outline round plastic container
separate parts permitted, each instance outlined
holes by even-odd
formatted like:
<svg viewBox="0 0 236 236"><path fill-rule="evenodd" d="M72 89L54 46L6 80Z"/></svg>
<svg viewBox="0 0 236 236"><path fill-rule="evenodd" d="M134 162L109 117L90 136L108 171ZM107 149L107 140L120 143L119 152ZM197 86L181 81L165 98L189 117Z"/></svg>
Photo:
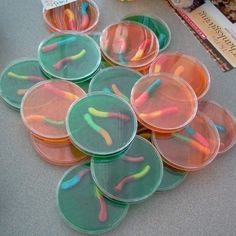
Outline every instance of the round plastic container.
<svg viewBox="0 0 236 236"><path fill-rule="evenodd" d="M220 146L219 153L223 153L232 148L236 141L236 122L235 118L232 113L225 108L213 101L201 101L199 104L199 110L205 114L214 122L215 126L217 129L220 136Z"/></svg>
<svg viewBox="0 0 236 236"><path fill-rule="evenodd" d="M137 122L135 114L129 104L124 100L114 95L96 92L98 93L93 93L73 103L69 110L66 120L66 127L71 140L74 145L84 152L92 156L96 156L105 157L116 154L125 150L134 139L137 129Z"/></svg>
<svg viewBox="0 0 236 236"><path fill-rule="evenodd" d="M128 205L116 202L109 199L105 198L98 188L96 186L91 176L90 171L90 162L85 162L68 170L64 175L60 181L57 188L57 205L60 215L63 219L69 226L75 230L83 233L94 234L99 234L104 233L113 229L118 226L125 217L128 211Z"/></svg>
<svg viewBox="0 0 236 236"><path fill-rule="evenodd" d="M132 90L131 95L131 104L136 113L138 120L142 125L151 130L157 131L163 133L169 133L181 129L185 126L192 121L197 111L197 99L195 94L191 87L184 81L176 78L168 74L150 74L143 77L137 81Z"/></svg>
<svg viewBox="0 0 236 236"><path fill-rule="evenodd" d="M43 17L46 24L49 30L53 32L61 32L69 30L77 31L81 32L86 33L93 31L97 25L100 16L99 9L97 5L94 1L90 0L77 0L77 1L58 7L49 10L43 9Z"/></svg>
<svg viewBox="0 0 236 236"><path fill-rule="evenodd" d="M57 80L51 80L49 81L44 81L37 84L27 91L22 101L21 110L21 116L24 123L30 132L44 140L52 140L56 142L63 140L68 138L68 134L66 130L65 120L67 112L70 106L76 99L84 97L86 95L84 91L78 86L72 83L67 81Z"/></svg>
<svg viewBox="0 0 236 236"><path fill-rule="evenodd" d="M76 82L83 82L90 79L99 69L101 62L101 55L100 50L98 46L95 41L88 36L83 34L77 33L65 33L67 34L54 35L47 39L42 42L39 47L38 52L38 57L40 65L45 74L47 74L50 78L54 78Z"/></svg>
<svg viewBox="0 0 236 236"><path fill-rule="evenodd" d="M44 141L37 138L33 135L31 135L31 140L34 148L41 158L51 164L61 166L69 166L80 163L81 161L88 160L89 158L86 154L82 153L79 149L75 148L71 143L59 144L47 143Z"/></svg>
<svg viewBox="0 0 236 236"><path fill-rule="evenodd" d="M141 15L130 15L123 18L122 21L130 21L140 23L146 26L153 31L158 39L159 42L160 52L164 51L169 46L171 39L171 32L168 25L162 19L158 17L153 18L149 16Z"/></svg>
<svg viewBox="0 0 236 236"><path fill-rule="evenodd" d="M152 144L140 136L136 136L131 145L125 153L121 155L108 160L106 159L103 160L95 158L92 159L91 164L92 177L99 188L103 193L111 199L127 203L136 203L148 198L157 190L161 182L163 171L163 164L160 155Z"/></svg>
<svg viewBox="0 0 236 236"><path fill-rule="evenodd" d="M158 191L164 191L171 190L175 188L181 184L184 181L188 174L187 172L181 171L178 170L165 164L164 163L163 175L161 183L157 190Z"/></svg>
<svg viewBox="0 0 236 236"><path fill-rule="evenodd" d="M17 61L16 61L11 64L6 68L4 70L1 75L0 84L0 94L4 101L13 109L20 110L22 99L28 89L37 83L41 81L46 80L46 78L40 69L40 66L38 61L34 59L22 59Z"/></svg>
<svg viewBox="0 0 236 236"><path fill-rule="evenodd" d="M100 40L100 47L105 59L111 62L116 65L119 65L131 68L140 70L150 65L157 55L159 50L159 45L158 40L154 33L150 29L143 25L135 22L126 22L122 22L110 25L104 29L101 35Z"/></svg>
<svg viewBox="0 0 236 236"><path fill-rule="evenodd" d="M90 83L89 88L89 92L101 91L110 94L114 94L120 97L129 102L130 98L130 94L133 86L141 77L142 75L139 73L133 70L127 68L121 67L112 67L102 70L94 76Z"/></svg>
<svg viewBox="0 0 236 236"><path fill-rule="evenodd" d="M187 126L182 130L178 132L170 134L162 134L153 132L152 141L153 143L161 154L164 161L169 165L177 169L185 171L193 171L201 169L211 163L214 159L218 153L220 144L220 140L219 135L212 121L202 113L197 113L197 114L193 121Z"/></svg>
<svg viewBox="0 0 236 236"><path fill-rule="evenodd" d="M149 73L168 73L176 77L179 77L183 79L192 87L196 94L199 100L205 95L209 89L210 85L210 76L208 71L206 67L197 59L187 55L181 53L175 52L168 53L163 53L156 58L150 66Z"/></svg>

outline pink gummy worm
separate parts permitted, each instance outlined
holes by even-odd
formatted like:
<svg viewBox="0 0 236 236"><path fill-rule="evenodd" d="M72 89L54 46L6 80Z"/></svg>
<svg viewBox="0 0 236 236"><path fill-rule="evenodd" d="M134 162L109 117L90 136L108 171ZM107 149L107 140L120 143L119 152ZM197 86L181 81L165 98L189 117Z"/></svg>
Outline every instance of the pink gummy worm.
<svg viewBox="0 0 236 236"><path fill-rule="evenodd" d="M118 192L122 191L123 188L126 183L131 181L135 178L131 175L126 177L125 177L115 186L115 190Z"/></svg>
<svg viewBox="0 0 236 236"><path fill-rule="evenodd" d="M195 138L198 142L199 140L199 144L200 143L206 147L209 147L209 143L208 142L205 138L206 137L203 137L200 133L196 132L194 135Z"/></svg>
<svg viewBox="0 0 236 236"><path fill-rule="evenodd" d="M41 51L42 49L42 52L46 52L50 51L54 49L58 46L57 42L52 44L42 47Z"/></svg>
<svg viewBox="0 0 236 236"><path fill-rule="evenodd" d="M142 156L132 157L134 156L126 156L122 159L126 161L135 163L144 161L144 157Z"/></svg>
<svg viewBox="0 0 236 236"><path fill-rule="evenodd" d="M28 76L28 80L35 81L41 81L45 79L39 76L30 75L32 76Z"/></svg>
<svg viewBox="0 0 236 236"><path fill-rule="evenodd" d="M146 41L145 39L139 47L139 50L143 50L144 51L149 45L150 47L151 41L151 39L146 39Z"/></svg>
<svg viewBox="0 0 236 236"><path fill-rule="evenodd" d="M116 118L127 121L131 118L129 116L124 114L113 112L108 112L108 117L112 118Z"/></svg>
<svg viewBox="0 0 236 236"><path fill-rule="evenodd" d="M54 86L51 85L53 84L48 84L50 83L46 84L43 86L47 88L45 89L47 89L51 92L61 97L64 97L65 96L64 92L59 89L54 87Z"/></svg>
<svg viewBox="0 0 236 236"><path fill-rule="evenodd" d="M107 207L103 196L100 196L99 199L100 206L99 217L99 221L101 222L105 222L107 219Z"/></svg>
<svg viewBox="0 0 236 236"><path fill-rule="evenodd" d="M75 23L75 21L74 20L70 20L68 21L69 25L69 29L72 30L76 30L77 29Z"/></svg>
<svg viewBox="0 0 236 236"><path fill-rule="evenodd" d="M161 110L161 114L163 115L167 115L175 113L178 111L178 107L174 106L175 107L170 107L164 108Z"/></svg>
<svg viewBox="0 0 236 236"><path fill-rule="evenodd" d="M86 169L84 169L80 171L78 175L82 178L83 176L90 172L90 169L88 168Z"/></svg>
<svg viewBox="0 0 236 236"><path fill-rule="evenodd" d="M80 26L80 30L82 30L86 29L89 23L89 18L88 14L86 14L82 16L82 18Z"/></svg>
<svg viewBox="0 0 236 236"><path fill-rule="evenodd" d="M149 97L149 93L145 91L145 92L142 93L139 97L135 99L134 103L135 107L139 107L143 105L147 100Z"/></svg>
<svg viewBox="0 0 236 236"><path fill-rule="evenodd" d="M63 65L67 62L71 61L71 58L70 57L66 57L64 58L53 65L54 69L59 70L60 70Z"/></svg>

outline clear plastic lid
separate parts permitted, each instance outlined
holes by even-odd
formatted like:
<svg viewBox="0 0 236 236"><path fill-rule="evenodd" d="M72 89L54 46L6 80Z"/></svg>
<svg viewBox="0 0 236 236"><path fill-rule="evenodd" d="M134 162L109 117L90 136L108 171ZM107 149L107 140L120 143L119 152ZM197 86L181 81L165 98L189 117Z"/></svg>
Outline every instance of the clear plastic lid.
<svg viewBox="0 0 236 236"><path fill-rule="evenodd" d="M68 170L64 175L60 181L57 188L57 205L60 215L67 224L73 229L83 233L94 234L99 234L104 233L113 229L118 226L125 217L128 211L128 205L123 203L119 203L106 198L102 193L96 186L94 182L90 173L90 162L85 162Z"/></svg>
<svg viewBox="0 0 236 236"><path fill-rule="evenodd" d="M157 190L161 182L163 171L163 164L160 155L152 144L140 136L136 136L134 140L126 152L123 154L108 160L106 159L102 160L94 157L91 162L91 168L93 179L102 192L110 198L119 201L127 203L136 203L148 198Z"/></svg>
<svg viewBox="0 0 236 236"><path fill-rule="evenodd" d="M34 134L40 137L47 139L64 139L68 137L65 124L65 120L68 110L70 106L75 100L83 97L87 94L78 86L70 82L59 80L51 80L49 81L44 81L37 84L27 91L22 101L21 109L21 113L22 119L27 128Z"/></svg>
<svg viewBox="0 0 236 236"><path fill-rule="evenodd" d="M192 87L196 94L199 100L205 95L209 89L210 85L210 76L208 71L206 67L197 59L187 55L180 53L174 52L163 53L157 57L155 61L150 65L149 73L168 73L176 77L182 78L184 80Z"/></svg>
<svg viewBox="0 0 236 236"><path fill-rule="evenodd" d="M153 132L152 141L155 146L162 156L164 161L169 165L177 169L185 171L193 171L198 170L206 166L212 162L218 153L220 144L220 141L218 133L212 121L207 117L203 114L198 112L194 120L181 131L169 134L162 134Z"/></svg>
<svg viewBox="0 0 236 236"><path fill-rule="evenodd" d="M37 83L41 81L46 80L46 78L42 72L38 61L34 59L23 59L16 61L11 64L2 72L0 82L0 95L9 106L14 109L20 110L22 99L28 89Z"/></svg>
<svg viewBox="0 0 236 236"><path fill-rule="evenodd" d="M105 157L124 151L133 140L137 130L137 122L135 114L129 104L124 100L114 95L96 92L98 93L93 93L73 103L69 110L66 120L66 127L70 138L73 144L86 153L90 155Z"/></svg>
<svg viewBox="0 0 236 236"><path fill-rule="evenodd" d="M48 10L43 9L43 14L44 20L50 31L55 32L61 32L69 30L82 32L87 33L93 31L97 25L100 16L99 9L97 5L94 1L90 0L77 0L77 1L58 7Z"/></svg>
<svg viewBox="0 0 236 236"><path fill-rule="evenodd" d="M232 113L225 108L215 102L211 101L201 101L199 104L199 110L208 116L213 122L218 131L220 138L220 146L219 153L223 153L232 148L236 141L236 122L235 118Z"/></svg>
<svg viewBox="0 0 236 236"><path fill-rule="evenodd" d="M89 78L99 69L101 61L101 53L99 48L95 41L88 36L83 34L75 33L67 33L52 36L41 43L38 50L38 57L40 65L45 73L51 78L55 78L77 82L81 81L82 82Z"/></svg>
<svg viewBox="0 0 236 236"><path fill-rule="evenodd" d="M32 134L31 136L31 140L34 148L43 160L47 161L51 164L61 166L70 166L76 164L77 164L82 161L90 159L89 158L89 157L71 144L72 143L59 144L47 143L44 141L37 138Z"/></svg>
<svg viewBox="0 0 236 236"><path fill-rule="evenodd" d="M195 94L191 87L184 81L176 78L168 74L150 74L143 77L137 81L132 90L131 95L131 104L136 113L138 119L141 124L147 128L156 131L166 133L175 131L180 129L192 121L197 111L197 99Z"/></svg>
<svg viewBox="0 0 236 236"><path fill-rule="evenodd" d="M102 70L94 76L90 83L89 88L89 92L101 91L110 94L114 94L120 97L129 102L130 98L131 91L133 87L134 84L140 79L142 75L139 73L133 70L127 68L121 67L111 67Z"/></svg>
<svg viewBox="0 0 236 236"><path fill-rule="evenodd" d="M154 33L150 29L143 25L135 22L124 21L124 22L117 23L110 25L103 30L100 40L100 45L102 52L106 58L116 65L119 65L132 68L141 68L146 66L150 64L154 60L158 53L159 49L159 45L158 40Z"/></svg>

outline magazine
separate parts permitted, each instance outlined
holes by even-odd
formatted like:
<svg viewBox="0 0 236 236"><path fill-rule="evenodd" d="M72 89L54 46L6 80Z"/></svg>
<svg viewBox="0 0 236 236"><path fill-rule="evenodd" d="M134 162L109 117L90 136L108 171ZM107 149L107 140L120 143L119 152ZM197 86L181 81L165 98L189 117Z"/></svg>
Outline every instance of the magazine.
<svg viewBox="0 0 236 236"><path fill-rule="evenodd" d="M222 71L227 71L231 70L236 67L236 0L230 0L226 1L222 0L194 0L194 4L190 7L186 9L175 8L175 11L183 21L189 28L214 59L219 65ZM174 7L170 0L169 3Z"/></svg>

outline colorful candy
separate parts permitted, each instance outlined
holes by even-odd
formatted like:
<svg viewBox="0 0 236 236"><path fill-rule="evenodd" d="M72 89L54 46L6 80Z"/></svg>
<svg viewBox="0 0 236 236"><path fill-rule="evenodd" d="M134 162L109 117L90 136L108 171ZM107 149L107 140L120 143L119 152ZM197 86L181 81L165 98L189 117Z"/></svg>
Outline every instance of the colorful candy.
<svg viewBox="0 0 236 236"><path fill-rule="evenodd" d="M64 13L68 19L68 26L69 30L76 30L75 16L73 12L73 11L68 8L64 11Z"/></svg>
<svg viewBox="0 0 236 236"><path fill-rule="evenodd" d="M70 37L69 37L65 39L61 40L49 45L42 47L42 52L48 52L53 50L60 46L63 46L71 43L76 41L77 38L74 36Z"/></svg>
<svg viewBox="0 0 236 236"><path fill-rule="evenodd" d="M29 75L30 76L23 75L19 75L13 72L8 72L8 73L7 75L11 78L13 78L21 80L37 81L40 81L45 80L45 79L39 76Z"/></svg>
<svg viewBox="0 0 236 236"><path fill-rule="evenodd" d="M81 19L80 30L83 30L87 28L89 24L89 17L87 12L88 8L88 6L89 6L87 2L83 2L81 6L80 12L82 17Z"/></svg>
<svg viewBox="0 0 236 236"><path fill-rule="evenodd" d="M65 122L64 120L54 120L44 116L40 115L31 115L27 117L26 116L26 120L29 122L35 121L40 122L42 122L48 125L56 126L58 127L63 126L64 128Z"/></svg>
<svg viewBox="0 0 236 236"><path fill-rule="evenodd" d="M66 181L61 184L61 189L65 190L69 189L73 187L79 183L83 177L84 176L88 173L90 173L90 168L86 168L88 169L84 169L82 170L76 175L72 178Z"/></svg>
<svg viewBox="0 0 236 236"><path fill-rule="evenodd" d="M152 168L148 165L146 165L141 171L135 174L124 177L121 181L117 182L119 183L115 186L115 190L118 192L122 191L123 188L125 184L126 184L131 181L140 179L146 176L150 170Z"/></svg>
<svg viewBox="0 0 236 236"><path fill-rule="evenodd" d="M188 125L185 129L187 133L188 134L195 138L198 142L207 147L209 147L209 144L205 137L204 137L199 133L191 127L189 126Z"/></svg>
<svg viewBox="0 0 236 236"><path fill-rule="evenodd" d="M17 95L22 96L24 96L28 89L18 89L17 91Z"/></svg>
<svg viewBox="0 0 236 236"><path fill-rule="evenodd" d="M51 84L49 83L45 84L44 87L48 89L48 91L52 92L53 93L58 96L63 97L72 101L73 101L79 98L78 96L72 93L65 91L63 91L57 88Z"/></svg>
<svg viewBox="0 0 236 236"><path fill-rule="evenodd" d="M95 194L96 196L99 200L100 207L99 214L98 218L100 222L105 222L107 219L107 208L104 197L102 195L96 186L95 187Z"/></svg>
<svg viewBox="0 0 236 236"><path fill-rule="evenodd" d="M144 161L144 157L142 156L127 156L123 157L123 160L134 163L143 162Z"/></svg>
<svg viewBox="0 0 236 236"><path fill-rule="evenodd" d="M81 58L86 54L86 50L83 49L80 53L67 57L64 58L60 60L55 64L53 65L54 69L59 70L61 69L64 64L68 62L77 60Z"/></svg>
<svg viewBox="0 0 236 236"><path fill-rule="evenodd" d="M214 123L215 127L217 128L218 132L223 133L225 132L225 127L222 125Z"/></svg>
<svg viewBox="0 0 236 236"><path fill-rule="evenodd" d="M172 133L171 135L180 140L191 145L191 146L195 148L200 152L201 152L205 155L209 155L210 151L208 148L202 145L194 140L189 138L189 137L176 133Z"/></svg>
<svg viewBox="0 0 236 236"><path fill-rule="evenodd" d="M161 84L161 80L159 79L158 79L154 81L139 97L135 99L134 104L137 107L142 106L148 99L153 91Z"/></svg>
<svg viewBox="0 0 236 236"><path fill-rule="evenodd" d="M127 121L130 119L129 116L128 116L124 114L113 112L107 112L99 111L92 107L89 107L88 109L89 113L93 115L94 116L104 118L116 118Z"/></svg>
<svg viewBox="0 0 236 236"><path fill-rule="evenodd" d="M112 90L114 93L115 95L116 93L116 95L121 97L127 101L129 101L129 98L126 96L121 92L116 84L112 84L111 86Z"/></svg>
<svg viewBox="0 0 236 236"><path fill-rule="evenodd" d="M138 50L135 55L131 58L131 61L136 61L140 60L143 56L147 47L149 47L152 41L151 39L147 39L145 40L144 40L142 44L139 46Z"/></svg>
<svg viewBox="0 0 236 236"><path fill-rule="evenodd" d="M156 118L167 115L176 114L174 113L178 112L178 107L174 106L175 107L170 107L164 108L160 110L154 112L146 113L141 113L138 115L142 118Z"/></svg>
<svg viewBox="0 0 236 236"><path fill-rule="evenodd" d="M97 125L93 120L90 114L89 115L88 113L84 115L84 119L91 128L101 135L104 139L107 145L110 146L112 145L112 140L110 134L103 128Z"/></svg>

